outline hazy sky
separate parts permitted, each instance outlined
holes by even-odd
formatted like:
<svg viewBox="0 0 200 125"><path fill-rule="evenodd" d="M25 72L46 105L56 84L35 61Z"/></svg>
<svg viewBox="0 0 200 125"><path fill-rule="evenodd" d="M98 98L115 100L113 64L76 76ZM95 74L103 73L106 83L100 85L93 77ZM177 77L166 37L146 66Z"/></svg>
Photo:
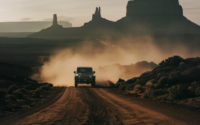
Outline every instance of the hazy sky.
<svg viewBox="0 0 200 125"><path fill-rule="evenodd" d="M83 25L83 23L88 21L90 20L96 6L101 6L102 8L102 16L108 19L115 21L119 19L124 16L125 16L126 10L127 0L0 0L0 22L15 21L20 21L45 20L49 20L53 17L52 16L53 13L57 13L59 18L59 19L66 20L72 22L73 26L78 26ZM200 0L179 0L184 9L184 15L194 22L200 25Z"/></svg>

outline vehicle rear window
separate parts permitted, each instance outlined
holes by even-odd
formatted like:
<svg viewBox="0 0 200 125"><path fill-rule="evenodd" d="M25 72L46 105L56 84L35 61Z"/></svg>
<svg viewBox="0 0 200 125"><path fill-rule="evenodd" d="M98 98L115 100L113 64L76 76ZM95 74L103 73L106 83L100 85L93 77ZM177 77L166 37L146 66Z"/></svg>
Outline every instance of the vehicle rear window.
<svg viewBox="0 0 200 125"><path fill-rule="evenodd" d="M77 71L79 73L92 73L92 68L78 68Z"/></svg>

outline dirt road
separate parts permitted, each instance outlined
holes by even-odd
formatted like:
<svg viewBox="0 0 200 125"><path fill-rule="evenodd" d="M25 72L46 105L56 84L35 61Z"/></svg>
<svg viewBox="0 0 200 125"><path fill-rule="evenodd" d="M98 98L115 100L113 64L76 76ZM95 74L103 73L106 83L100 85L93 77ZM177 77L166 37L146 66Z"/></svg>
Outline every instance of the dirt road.
<svg viewBox="0 0 200 125"><path fill-rule="evenodd" d="M71 88L67 88L62 97L57 100L56 102L37 112L19 120L19 121L15 122L16 125L185 125L189 124L193 125L198 124L200 120L198 120L200 115L192 112L183 111L183 112L175 108L168 108L173 112L171 116L169 114L171 113L164 113L167 112L167 108L163 109L165 111L156 111L149 107L151 104L146 103L140 104L131 97L127 97L114 93L108 89L83 87L77 88L69 87ZM186 113L186 115L182 117L181 113ZM158 106L158 109L162 109L162 106Z"/></svg>

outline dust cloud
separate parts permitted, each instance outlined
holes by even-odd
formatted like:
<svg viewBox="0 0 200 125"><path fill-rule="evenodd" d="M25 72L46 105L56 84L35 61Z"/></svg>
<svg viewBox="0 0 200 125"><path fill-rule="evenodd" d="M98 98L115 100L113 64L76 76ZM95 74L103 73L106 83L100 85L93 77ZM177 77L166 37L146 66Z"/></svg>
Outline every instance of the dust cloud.
<svg viewBox="0 0 200 125"><path fill-rule="evenodd" d="M40 69L39 76L40 81L45 82L52 83L57 86L65 85L66 86L74 86L74 72L78 66L92 66L96 73L96 77L97 81L105 81L110 80L114 82L120 78L122 78L127 75L123 73L117 64L124 65L130 65L144 60L148 61L152 61L158 64L162 60L170 56L179 55L185 57L191 55L185 47L179 45L170 49L166 51L157 44L156 45L154 41L151 37L147 36L146 37L140 38L129 39L129 38L112 41L102 40L90 41L86 41L79 44L75 46L67 47L65 49L59 50L46 61L45 61ZM110 67L103 70L101 68L109 65L113 65ZM170 48L167 44L166 46ZM133 71L136 72L138 71Z"/></svg>

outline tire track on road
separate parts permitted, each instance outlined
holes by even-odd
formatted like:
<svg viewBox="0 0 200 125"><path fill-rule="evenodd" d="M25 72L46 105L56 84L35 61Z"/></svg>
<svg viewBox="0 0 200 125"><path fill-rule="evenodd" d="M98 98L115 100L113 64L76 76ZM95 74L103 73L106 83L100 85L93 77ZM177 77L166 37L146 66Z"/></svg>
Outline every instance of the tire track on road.
<svg viewBox="0 0 200 125"><path fill-rule="evenodd" d="M105 100L118 110L118 112L122 119L123 120L123 124L128 125L186 125L186 123L170 118L169 117L157 112L143 107L139 105L129 101L122 98L117 97L117 95L115 95L109 92L104 89L97 89L93 91L97 94L97 95Z"/></svg>
<svg viewBox="0 0 200 125"><path fill-rule="evenodd" d="M45 108L38 112L28 116L16 123L16 125L52 125L56 124L57 125L62 124L60 125L66 124L70 125L71 123L72 125L79 124L83 124L87 119L87 107L81 107L80 105L84 106L84 105L79 97L77 97L77 90L74 88L67 88L63 95L58 101L51 105ZM74 109L78 109L79 111L80 112L85 114L78 114L77 116L78 111ZM83 110L85 111L82 111Z"/></svg>
<svg viewBox="0 0 200 125"><path fill-rule="evenodd" d="M122 122L118 114L115 110L115 109L111 107L109 103L105 101L101 98L95 93L94 94L93 89L99 89L97 88L78 88L80 93L80 95L85 103L86 104L87 104L89 108L89 112L88 121L87 120L86 125L122 125Z"/></svg>

